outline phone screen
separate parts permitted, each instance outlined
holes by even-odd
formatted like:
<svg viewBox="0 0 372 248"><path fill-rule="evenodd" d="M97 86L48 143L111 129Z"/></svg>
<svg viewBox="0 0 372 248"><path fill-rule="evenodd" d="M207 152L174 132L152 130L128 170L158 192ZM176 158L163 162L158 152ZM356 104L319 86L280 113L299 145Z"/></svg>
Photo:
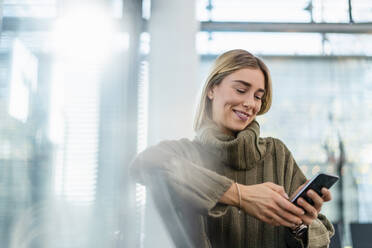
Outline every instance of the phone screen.
<svg viewBox="0 0 372 248"><path fill-rule="evenodd" d="M296 205L297 205L297 199L301 197L309 203L313 205L313 201L307 196L306 192L310 189L314 190L316 192L321 196L322 196L321 189L324 187L328 189L329 189L338 181L339 177L337 176L324 173L320 173L312 178L290 201Z"/></svg>

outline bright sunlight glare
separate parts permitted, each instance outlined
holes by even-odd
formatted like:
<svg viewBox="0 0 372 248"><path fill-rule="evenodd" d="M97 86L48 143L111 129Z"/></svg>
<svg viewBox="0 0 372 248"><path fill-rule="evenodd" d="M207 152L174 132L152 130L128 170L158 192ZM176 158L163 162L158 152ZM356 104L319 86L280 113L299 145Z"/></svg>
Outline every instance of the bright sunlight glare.
<svg viewBox="0 0 372 248"><path fill-rule="evenodd" d="M112 53L119 50L126 50L129 46L129 38L127 34L118 32L112 18L101 9L97 7L93 7L85 6L83 10L77 8L75 11L71 11L56 21L53 31L52 36L53 47L56 55L59 58L66 59L72 61L80 62L101 63Z"/></svg>

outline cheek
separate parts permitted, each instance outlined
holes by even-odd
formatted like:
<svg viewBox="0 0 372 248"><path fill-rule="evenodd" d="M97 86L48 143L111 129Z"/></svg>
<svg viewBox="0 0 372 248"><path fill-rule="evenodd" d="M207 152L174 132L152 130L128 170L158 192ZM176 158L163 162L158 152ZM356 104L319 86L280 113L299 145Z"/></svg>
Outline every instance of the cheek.
<svg viewBox="0 0 372 248"><path fill-rule="evenodd" d="M221 97L216 105L217 106L223 111L223 109L228 109L232 106L237 104L238 101L232 97L230 96L225 96Z"/></svg>
<svg viewBox="0 0 372 248"><path fill-rule="evenodd" d="M230 96L226 96L224 100L224 105L226 108L230 108L234 106L236 106L240 104L244 101L244 99L239 97L240 96L228 95Z"/></svg>
<svg viewBox="0 0 372 248"><path fill-rule="evenodd" d="M212 105L213 113L213 118L215 119L219 119L224 118L225 113L226 105L224 101L220 101L223 99L217 99L219 100L215 100Z"/></svg>
<svg viewBox="0 0 372 248"><path fill-rule="evenodd" d="M262 102L257 102L257 105L256 103L254 110L256 115L260 110L262 105Z"/></svg>

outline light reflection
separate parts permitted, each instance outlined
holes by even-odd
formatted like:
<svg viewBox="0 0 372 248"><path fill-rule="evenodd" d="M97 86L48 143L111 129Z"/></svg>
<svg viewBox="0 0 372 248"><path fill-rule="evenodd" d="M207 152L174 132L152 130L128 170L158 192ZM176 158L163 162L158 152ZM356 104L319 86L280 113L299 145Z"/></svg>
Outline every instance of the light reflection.
<svg viewBox="0 0 372 248"><path fill-rule="evenodd" d="M199 32L197 35L197 50L199 54L219 54L227 50L237 48L237 47L248 50L255 54L260 54L281 55L286 54L299 55L322 54L322 48L321 35L316 33L275 33L267 32L269 33L255 32L244 33L224 32L213 32L209 34L206 32ZM281 45L274 46L271 44L279 44Z"/></svg>
<svg viewBox="0 0 372 248"><path fill-rule="evenodd" d="M11 75L10 87L9 110L9 114L13 117L25 123L29 115L29 111L30 99L29 95L36 90L37 84L37 72L38 66L37 59L24 45L20 40L16 39L13 46L12 62Z"/></svg>
<svg viewBox="0 0 372 248"><path fill-rule="evenodd" d="M328 166L327 167L327 173L331 173L330 174L334 173L334 166L330 165Z"/></svg>
<svg viewBox="0 0 372 248"><path fill-rule="evenodd" d="M57 62L54 67L54 81L52 83L52 98L51 102L53 113L50 123L50 134L51 140L55 142L56 152L56 165L54 175L54 189L57 196L76 204L91 204L95 198L98 160L99 124L99 85L100 71L98 67L88 65L77 67L74 63L68 64L61 62Z"/></svg>
<svg viewBox="0 0 372 248"><path fill-rule="evenodd" d="M320 172L320 166L319 165L315 165L312 169L312 174L315 175Z"/></svg>
<svg viewBox="0 0 372 248"><path fill-rule="evenodd" d="M50 128L49 133L51 140L56 146L56 165L54 173L54 189L57 196L74 204L92 204L95 199L98 161L99 131L100 81L102 69L114 53L126 51L129 47L129 37L127 33L119 32L110 16L100 6L85 6L67 11L56 23L52 35L52 41L55 53L55 64L53 70Z"/></svg>
<svg viewBox="0 0 372 248"><path fill-rule="evenodd" d="M58 57L68 59L72 61L92 63L101 63L106 60L111 53L118 50L126 50L129 46L129 38L127 33L119 33L112 18L108 15L99 7L85 6L83 7L69 12L61 18L56 21L52 36L52 42L55 52Z"/></svg>
<svg viewBox="0 0 372 248"><path fill-rule="evenodd" d="M305 175L306 175L308 170L308 166L307 165L304 165L300 166L300 168Z"/></svg>

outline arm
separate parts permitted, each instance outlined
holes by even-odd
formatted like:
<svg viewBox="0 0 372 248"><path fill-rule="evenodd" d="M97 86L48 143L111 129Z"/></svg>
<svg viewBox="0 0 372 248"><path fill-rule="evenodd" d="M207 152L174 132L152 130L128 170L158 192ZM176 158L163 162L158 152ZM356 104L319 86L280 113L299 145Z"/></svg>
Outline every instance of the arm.
<svg viewBox="0 0 372 248"><path fill-rule="evenodd" d="M290 203L288 200L288 196L283 189L285 188L270 182L248 186L240 184L233 184L225 193L219 201L225 204L240 207L245 212L262 221L275 226L285 226L291 228L302 223L300 216L304 214L303 210ZM240 199L238 198L240 193Z"/></svg>
<svg viewBox="0 0 372 248"><path fill-rule="evenodd" d="M182 141L166 141L149 148L137 156L132 164L131 169L132 174L140 183L144 184L152 191L157 191L156 195L163 198L169 204L176 208L186 207L189 209L193 209L201 214L208 214L212 216L218 216L223 215L226 209L221 207L222 204L218 204L219 198L229 189L232 184L231 180L212 171L204 168L196 164L186 157L197 157L197 149L191 146L187 147ZM185 152L189 154L186 156Z"/></svg>

